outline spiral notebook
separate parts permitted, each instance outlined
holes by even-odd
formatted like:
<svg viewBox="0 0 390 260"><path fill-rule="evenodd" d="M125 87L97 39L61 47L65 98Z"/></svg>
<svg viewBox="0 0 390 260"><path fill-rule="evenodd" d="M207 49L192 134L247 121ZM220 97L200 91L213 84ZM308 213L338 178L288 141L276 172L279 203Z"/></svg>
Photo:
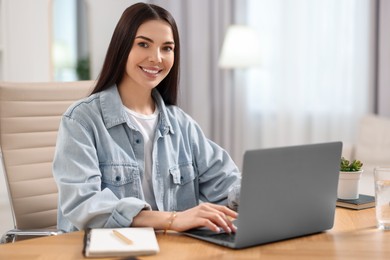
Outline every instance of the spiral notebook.
<svg viewBox="0 0 390 260"><path fill-rule="evenodd" d="M151 255L159 252L159 246L157 242L156 236L153 228L146 227L144 228L114 228L88 229L85 231L84 242L84 250L83 252L86 257L105 257L128 256Z"/></svg>

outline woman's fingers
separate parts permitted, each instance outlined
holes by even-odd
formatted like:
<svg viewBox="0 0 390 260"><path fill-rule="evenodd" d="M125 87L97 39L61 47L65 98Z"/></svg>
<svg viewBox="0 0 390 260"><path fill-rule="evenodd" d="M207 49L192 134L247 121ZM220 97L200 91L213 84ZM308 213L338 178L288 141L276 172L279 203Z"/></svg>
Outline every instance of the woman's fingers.
<svg viewBox="0 0 390 260"><path fill-rule="evenodd" d="M233 231L232 230L229 224L230 220L227 219L226 215L220 212L206 211L202 213L202 218L203 218L208 221L205 223L211 225L208 222L212 223L212 226L211 230L218 232L221 227L224 231L229 233Z"/></svg>
<svg viewBox="0 0 390 260"><path fill-rule="evenodd" d="M228 208L224 206L206 203L202 203L204 204L199 205L200 211L201 216L207 219L213 223L211 230L218 231L220 227L221 228L226 232L230 233L231 232L235 232L237 228L233 225L232 221L238 216L237 213ZM207 223L210 227L212 225L208 223Z"/></svg>
<svg viewBox="0 0 390 260"><path fill-rule="evenodd" d="M205 227L215 232L219 232L221 228L226 232L236 232L236 228L233 223L233 220L237 218L237 213L229 208L224 206L207 203L203 203L195 207L182 212L178 212L174 222L172 224L172 228L177 231L182 231L194 228Z"/></svg>

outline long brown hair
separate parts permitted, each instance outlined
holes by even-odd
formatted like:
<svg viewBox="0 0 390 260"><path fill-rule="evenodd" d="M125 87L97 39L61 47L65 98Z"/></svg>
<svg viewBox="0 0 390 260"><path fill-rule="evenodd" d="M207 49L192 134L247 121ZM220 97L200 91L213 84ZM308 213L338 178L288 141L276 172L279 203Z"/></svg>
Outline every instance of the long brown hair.
<svg viewBox="0 0 390 260"><path fill-rule="evenodd" d="M93 94L104 90L115 84L119 85L125 72L126 64L129 53L133 44L136 33L140 25L150 20L163 20L169 23L171 27L175 44L174 53L174 63L169 73L156 87L160 93L166 105L176 105L177 101L178 86L179 82L180 49L179 36L177 26L175 21L171 14L166 10L156 5L143 3L137 3L127 8L123 13L114 30L99 77L98 77L96 85L91 94Z"/></svg>

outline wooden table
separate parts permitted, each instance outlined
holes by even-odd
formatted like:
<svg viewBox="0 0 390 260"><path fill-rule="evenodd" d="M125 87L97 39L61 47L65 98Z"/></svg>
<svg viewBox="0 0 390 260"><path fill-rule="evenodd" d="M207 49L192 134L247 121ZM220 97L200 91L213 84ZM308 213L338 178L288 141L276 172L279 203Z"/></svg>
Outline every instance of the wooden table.
<svg viewBox="0 0 390 260"><path fill-rule="evenodd" d="M374 208L357 211L347 209L337 208L334 229L318 234L282 241L240 250L235 250L222 247L181 235L177 233L170 233L166 235L157 232L157 237L160 248L158 255L138 257L136 259L184 259L188 260L193 259L282 259L370 259L390 259L390 231L383 231L376 228L375 213ZM83 232L75 232L57 236L32 239L18 242L11 244L0 245L0 259L83 259L82 251L83 243Z"/></svg>

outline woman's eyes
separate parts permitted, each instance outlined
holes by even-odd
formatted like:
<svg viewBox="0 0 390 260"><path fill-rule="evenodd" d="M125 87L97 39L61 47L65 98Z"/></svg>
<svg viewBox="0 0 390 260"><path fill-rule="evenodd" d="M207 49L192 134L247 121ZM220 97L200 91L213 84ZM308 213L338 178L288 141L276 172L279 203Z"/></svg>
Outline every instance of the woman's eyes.
<svg viewBox="0 0 390 260"><path fill-rule="evenodd" d="M147 48L149 45L145 42L140 42L139 41L138 46L145 48Z"/></svg>
<svg viewBox="0 0 390 260"><path fill-rule="evenodd" d="M173 51L175 49L171 46L164 46L163 45L162 50L169 52ZM147 48L150 47L148 43L144 42L141 42L137 43L137 45L143 48Z"/></svg>
<svg viewBox="0 0 390 260"><path fill-rule="evenodd" d="M171 52L169 51L173 51L173 47L169 46L165 46L164 48L163 46L163 50Z"/></svg>

